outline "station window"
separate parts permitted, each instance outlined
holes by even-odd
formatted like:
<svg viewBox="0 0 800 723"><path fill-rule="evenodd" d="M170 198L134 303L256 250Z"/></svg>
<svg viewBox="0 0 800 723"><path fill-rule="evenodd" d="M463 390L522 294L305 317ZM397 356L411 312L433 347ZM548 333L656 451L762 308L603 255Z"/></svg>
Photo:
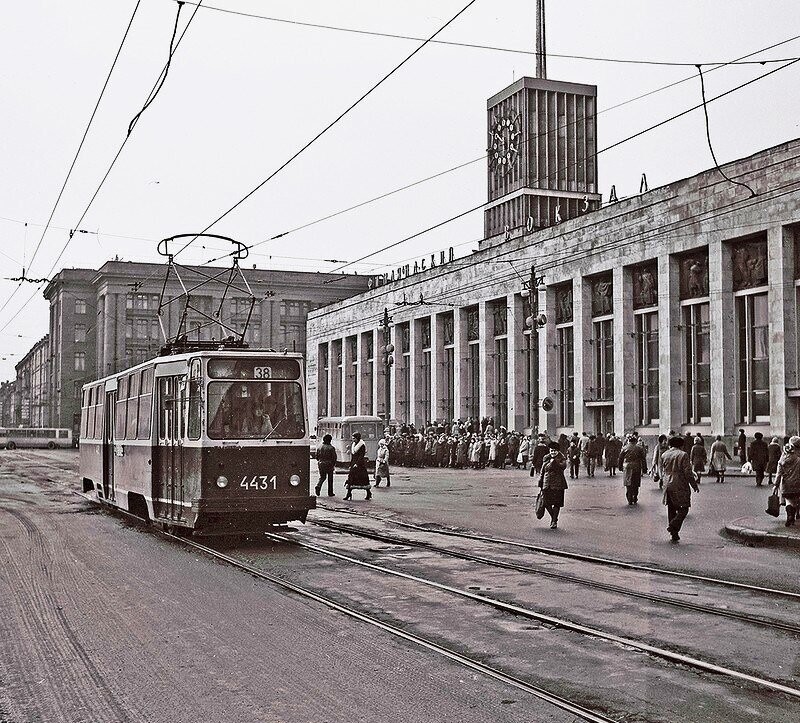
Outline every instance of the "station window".
<svg viewBox="0 0 800 723"><path fill-rule="evenodd" d="M85 371L85 367L86 353L82 351L75 351L74 354L74 371Z"/></svg>
<svg viewBox="0 0 800 723"><path fill-rule="evenodd" d="M81 299L75 299L75 314L85 314L87 310L87 305L85 300Z"/></svg>
<svg viewBox="0 0 800 723"><path fill-rule="evenodd" d="M74 328L75 333L74 340L77 343L85 342L87 335L87 328L85 324L76 324Z"/></svg>

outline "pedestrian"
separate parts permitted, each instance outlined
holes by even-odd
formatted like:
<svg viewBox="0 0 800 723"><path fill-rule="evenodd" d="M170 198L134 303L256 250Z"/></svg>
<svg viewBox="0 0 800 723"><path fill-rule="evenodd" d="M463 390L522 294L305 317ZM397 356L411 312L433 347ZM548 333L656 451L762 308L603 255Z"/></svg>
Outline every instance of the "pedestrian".
<svg viewBox="0 0 800 723"><path fill-rule="evenodd" d="M587 444L585 456L585 463L588 477L594 477L598 456L600 452L600 447L598 444L596 435L590 433L589 438L589 443Z"/></svg>
<svg viewBox="0 0 800 723"><path fill-rule="evenodd" d="M316 453L316 456L320 477L319 481L315 489L316 496L320 496L323 483L327 480L328 496L335 496L334 491L334 472L337 459L337 453L335 448L331 445L332 437L330 434L324 434L322 442Z"/></svg>
<svg viewBox="0 0 800 723"><path fill-rule="evenodd" d="M357 456L356 461L351 465L345 485L347 492L343 500L352 500L352 489L364 489L366 492L366 500L370 500L372 496L370 486L369 474L367 470L367 459L365 455Z"/></svg>
<svg viewBox="0 0 800 723"><path fill-rule="evenodd" d="M695 474L692 470L689 456L683 449L685 441L683 437L677 436L668 440L669 449L663 453L661 460L665 483L664 502L668 510L668 525L667 530L671 536L671 540L674 544L680 540L679 532L691 506L691 491L699 492L699 487L696 480Z"/></svg>
<svg viewBox="0 0 800 723"><path fill-rule="evenodd" d="M647 463L645 450L632 435L628 435L625 445L618 455L617 466L624 469L624 483L628 506L638 505L638 496L642 474L646 467Z"/></svg>
<svg viewBox="0 0 800 723"><path fill-rule="evenodd" d="M540 433L537 438L537 441L532 454L531 459L532 470L534 470L536 475L540 473L544 458L549 452L549 442L544 434Z"/></svg>
<svg viewBox="0 0 800 723"><path fill-rule="evenodd" d="M786 507L786 518L785 527L794 526L797 514L797 510L800 505L800 436L791 436L786 450L780 458L774 487L776 495L779 492Z"/></svg>
<svg viewBox="0 0 800 723"><path fill-rule="evenodd" d="M558 442L551 442L542 464L538 485L542 491L545 509L551 517L550 529L556 529L560 510L564 505L564 491L568 488L564 472L566 465L566 460L560 449ZM533 468L530 476L535 476Z"/></svg>
<svg viewBox="0 0 800 723"><path fill-rule="evenodd" d="M606 443L605 452L605 470L609 472L609 476L616 476L617 469L619 465L619 456L622 450L623 445L621 439L616 436L614 432L610 432Z"/></svg>
<svg viewBox="0 0 800 723"><path fill-rule="evenodd" d="M710 471L716 474L716 482L724 484L724 480L727 464L726 460L733 460L727 449L721 435L717 435L715 441L711 447L711 454Z"/></svg>
<svg viewBox="0 0 800 723"><path fill-rule="evenodd" d="M571 480L577 478L579 475L581 456L581 452L578 439L574 437L573 438L570 443L567 458L569 462L570 476Z"/></svg>
<svg viewBox="0 0 800 723"><path fill-rule="evenodd" d="M766 470L767 475L768 473L768 484L773 485L773 475L776 474L778 467L778 463L782 454L783 449L779 441L778 437L773 437L768 447L768 460Z"/></svg>
<svg viewBox="0 0 800 723"><path fill-rule="evenodd" d="M520 451L520 437L515 431L510 436L508 442L508 456L514 469L519 469L520 461L519 457Z"/></svg>
<svg viewBox="0 0 800 723"><path fill-rule="evenodd" d="M386 486L390 488L390 474L389 463L390 455L388 447L384 439L378 441L378 447L376 459L376 479L375 486L379 487L383 477L385 477L386 481Z"/></svg>
<svg viewBox="0 0 800 723"><path fill-rule="evenodd" d="M754 438L747 451L747 458L750 463L755 474L756 485L760 487L763 483L764 478L769 458L769 452L767 443L763 439L763 434L760 432L755 432Z"/></svg>
<svg viewBox="0 0 800 723"><path fill-rule="evenodd" d="M351 467L366 455L366 445L359 432L355 432L352 436L353 441L350 450L351 456L350 463Z"/></svg>
<svg viewBox="0 0 800 723"><path fill-rule="evenodd" d="M529 458L530 448L530 438L527 434L522 437L520 441L520 446L518 454L518 458L522 466L522 469L526 469Z"/></svg>
<svg viewBox="0 0 800 723"><path fill-rule="evenodd" d="M699 475L705 472L705 468L708 456L702 439L699 435L694 438L694 442L690 452L690 463L691 461L693 471Z"/></svg>
<svg viewBox="0 0 800 723"><path fill-rule="evenodd" d="M744 465L747 460L747 456L746 452L747 448L747 438L744 429L739 429L739 434L737 439L738 453L740 460L740 465Z"/></svg>

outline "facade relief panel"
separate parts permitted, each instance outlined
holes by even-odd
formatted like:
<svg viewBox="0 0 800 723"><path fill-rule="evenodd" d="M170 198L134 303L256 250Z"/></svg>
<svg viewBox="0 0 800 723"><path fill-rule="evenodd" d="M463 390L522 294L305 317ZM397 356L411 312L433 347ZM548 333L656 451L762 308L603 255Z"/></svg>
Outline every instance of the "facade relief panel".
<svg viewBox="0 0 800 723"><path fill-rule="evenodd" d="M734 243L731 247L732 273L733 290L738 291L767 285L767 252L766 239Z"/></svg>
<svg viewBox="0 0 800 723"><path fill-rule="evenodd" d="M680 278L680 300L707 297L709 292L709 280L708 249L706 247L682 256L679 260Z"/></svg>
<svg viewBox="0 0 800 723"><path fill-rule="evenodd" d="M604 274L591 279L592 315L594 317L607 315L613 313L613 283L611 274Z"/></svg>
<svg viewBox="0 0 800 723"><path fill-rule="evenodd" d="M573 292L572 283L558 285L555 290L555 318L557 324L570 323L573 321Z"/></svg>
<svg viewBox="0 0 800 723"><path fill-rule="evenodd" d="M631 273L633 297L633 309L639 309L653 307L658 304L658 276L657 263L655 260L650 262L633 267Z"/></svg>

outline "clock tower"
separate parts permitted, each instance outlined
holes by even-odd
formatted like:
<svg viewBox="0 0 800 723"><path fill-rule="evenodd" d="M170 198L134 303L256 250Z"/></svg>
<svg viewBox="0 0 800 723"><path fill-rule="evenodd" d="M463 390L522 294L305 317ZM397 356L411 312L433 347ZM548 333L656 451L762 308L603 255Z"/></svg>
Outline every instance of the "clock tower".
<svg viewBox="0 0 800 723"><path fill-rule="evenodd" d="M601 200L597 182L596 106L597 86L546 79L546 58L544 32L544 2L540 0L537 6L537 77L523 77L489 99L487 105L488 202L484 212L484 238L488 240L509 233L515 236L561 222L599 208Z"/></svg>

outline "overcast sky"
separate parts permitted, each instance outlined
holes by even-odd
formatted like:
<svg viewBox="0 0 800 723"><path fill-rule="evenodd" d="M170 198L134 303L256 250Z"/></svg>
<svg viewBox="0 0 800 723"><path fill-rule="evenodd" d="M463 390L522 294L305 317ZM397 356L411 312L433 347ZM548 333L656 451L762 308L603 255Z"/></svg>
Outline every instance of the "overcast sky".
<svg viewBox="0 0 800 723"><path fill-rule="evenodd" d="M76 234L57 266L97 268L107 258L155 262L157 238L201 230L253 188L420 43L234 15L205 7L199 10L175 56L163 90L138 122L118 161L80 227L93 233ZM429 44L332 130L212 230L251 244L484 155L486 146L486 99L522 75L534 75L535 58L527 54ZM136 0L6 1L0 31L0 227L3 276L17 276L29 263L134 7ZM725 62L800 34L800 4L795 0L711 0L631 1L551 0L547 6L548 53L695 63ZM435 180L260 246L248 261L262 268L329 270L337 267L324 259L353 260L474 206L486 199L485 161L479 161ZM165 61L177 7L173 0L143 0L71 179L28 275L45 276L82 214ZM549 57L548 78L597 84L600 111L683 78L691 80L598 116L600 149L699 102L700 88L694 67L634 65ZM709 105L712 139L721 163L800 136L800 63ZM205 5L283 19L426 38L464 6L467 0L303 0L213 0ZM636 193L644 171L652 188L711 167L701 110L696 112L599 156L600 189L605 200L613 183L621 196ZM533 51L536 3L531 0L477 0L439 39ZM483 232L479 211L356 266L360 273L454 245L458 256L471 252ZM0 333L0 379L13 378L14 365L47 329L47 305L40 294ZM706 85L709 98L778 66L740 65L708 72ZM2 328L36 289L25 283L0 314ZM197 243L178 259L188 263L205 262L219 252ZM799 39L757 57L800 57ZM0 307L18 283L0 280ZM195 8L187 2L181 13L181 29Z"/></svg>

